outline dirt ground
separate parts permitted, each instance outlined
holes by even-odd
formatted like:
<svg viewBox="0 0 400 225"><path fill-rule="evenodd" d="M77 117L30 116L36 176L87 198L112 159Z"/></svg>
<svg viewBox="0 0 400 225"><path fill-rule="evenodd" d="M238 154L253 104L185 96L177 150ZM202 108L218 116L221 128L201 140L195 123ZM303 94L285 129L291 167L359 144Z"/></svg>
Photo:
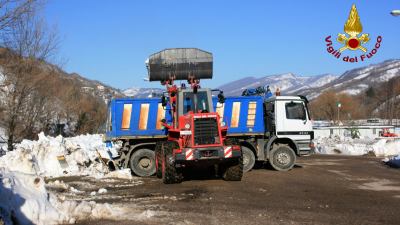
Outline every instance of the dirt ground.
<svg viewBox="0 0 400 225"><path fill-rule="evenodd" d="M379 159L370 157L353 157L316 155L308 157L300 158L295 168L288 172L277 172L270 169L255 169L245 174L241 182L228 182L211 177L193 177L180 184L164 185L161 180L154 178L138 178L133 181L119 180L97 180L79 177L64 179L66 183L88 193L92 190L97 190L101 187L107 188L107 193L95 196L72 194L66 198L78 200L90 200L132 207L132 214L141 213L141 216L134 220L113 221L109 220L95 221L78 221L78 224L227 224L375 224L400 224L400 170L387 167Z"/></svg>

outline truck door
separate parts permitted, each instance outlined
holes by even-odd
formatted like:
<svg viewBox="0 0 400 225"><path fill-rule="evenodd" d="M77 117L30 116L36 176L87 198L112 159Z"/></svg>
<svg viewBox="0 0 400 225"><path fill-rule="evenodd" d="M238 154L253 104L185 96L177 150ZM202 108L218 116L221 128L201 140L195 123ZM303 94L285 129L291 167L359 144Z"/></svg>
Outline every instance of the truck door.
<svg viewBox="0 0 400 225"><path fill-rule="evenodd" d="M312 137L312 124L309 116L307 111L308 111L304 102L300 100L289 100L285 101L277 101L276 104L276 125L277 137L287 137L294 140L310 140Z"/></svg>

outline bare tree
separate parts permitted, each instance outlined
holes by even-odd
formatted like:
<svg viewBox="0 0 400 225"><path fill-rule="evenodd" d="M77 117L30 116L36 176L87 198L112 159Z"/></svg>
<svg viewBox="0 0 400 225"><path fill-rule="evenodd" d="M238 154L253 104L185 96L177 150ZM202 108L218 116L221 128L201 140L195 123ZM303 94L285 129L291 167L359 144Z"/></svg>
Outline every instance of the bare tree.
<svg viewBox="0 0 400 225"><path fill-rule="evenodd" d="M4 32L10 30L12 25L16 22L20 20L23 16L29 13L35 12L35 11L40 4L40 0L0 0L0 31Z"/></svg>
<svg viewBox="0 0 400 225"><path fill-rule="evenodd" d="M4 111L5 117L8 148L11 151L15 142L27 137L32 137L35 133L34 129L41 130L45 124L39 122L49 114L49 108L51 108L51 95L46 93L46 86L42 86L45 82L53 73L53 69L44 62L51 58L56 51L58 46L58 42L57 33L53 30L49 29L41 18L34 12L29 12L22 15L18 21L14 21L10 26L10 30L2 34L3 45L5 48L0 56L5 74L7 74L6 79L3 85L7 86L5 109Z"/></svg>

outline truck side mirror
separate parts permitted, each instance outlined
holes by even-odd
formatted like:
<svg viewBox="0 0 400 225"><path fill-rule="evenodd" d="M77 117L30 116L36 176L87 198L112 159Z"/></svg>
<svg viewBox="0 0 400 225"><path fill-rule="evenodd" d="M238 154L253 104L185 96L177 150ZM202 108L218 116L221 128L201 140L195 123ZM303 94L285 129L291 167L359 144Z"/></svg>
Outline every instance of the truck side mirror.
<svg viewBox="0 0 400 225"><path fill-rule="evenodd" d="M161 99L161 103L164 108L167 104L167 100L165 96L162 96Z"/></svg>
<svg viewBox="0 0 400 225"><path fill-rule="evenodd" d="M220 91L218 95L218 102L222 104L225 102L225 98L223 92L224 91Z"/></svg>

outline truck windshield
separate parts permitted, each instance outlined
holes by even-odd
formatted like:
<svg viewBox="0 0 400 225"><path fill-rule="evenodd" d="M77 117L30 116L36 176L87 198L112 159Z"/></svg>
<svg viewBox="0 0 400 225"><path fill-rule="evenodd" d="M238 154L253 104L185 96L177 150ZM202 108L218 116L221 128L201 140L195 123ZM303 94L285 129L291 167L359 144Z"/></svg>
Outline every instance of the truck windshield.
<svg viewBox="0 0 400 225"><path fill-rule="evenodd" d="M210 112L208 98L207 92L205 91L200 91L195 94L192 92L184 92L183 97L183 113L185 114L190 111L195 112Z"/></svg>

